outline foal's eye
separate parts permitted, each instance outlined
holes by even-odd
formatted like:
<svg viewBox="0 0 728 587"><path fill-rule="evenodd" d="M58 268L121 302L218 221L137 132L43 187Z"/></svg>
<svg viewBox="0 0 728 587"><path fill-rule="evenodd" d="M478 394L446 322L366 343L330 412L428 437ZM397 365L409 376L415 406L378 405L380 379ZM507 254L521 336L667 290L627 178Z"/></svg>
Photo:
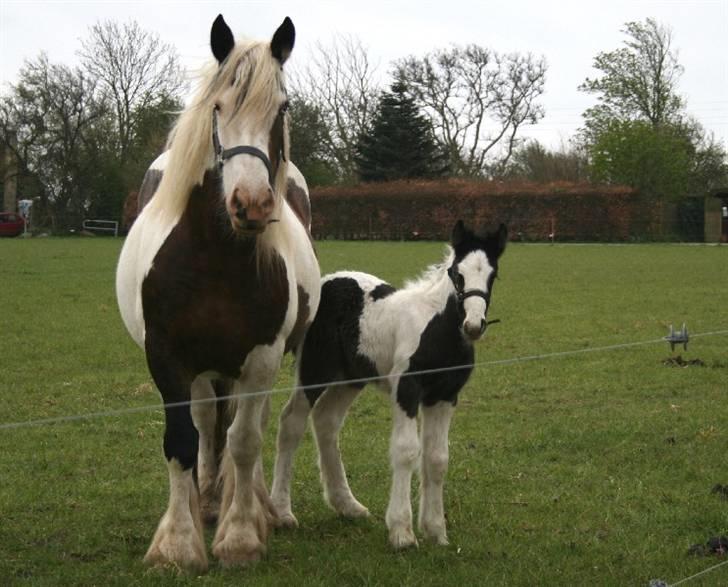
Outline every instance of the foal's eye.
<svg viewBox="0 0 728 587"><path fill-rule="evenodd" d="M464 278L462 274L458 274L457 277L457 285L458 289L463 290L465 286L465 282Z"/></svg>

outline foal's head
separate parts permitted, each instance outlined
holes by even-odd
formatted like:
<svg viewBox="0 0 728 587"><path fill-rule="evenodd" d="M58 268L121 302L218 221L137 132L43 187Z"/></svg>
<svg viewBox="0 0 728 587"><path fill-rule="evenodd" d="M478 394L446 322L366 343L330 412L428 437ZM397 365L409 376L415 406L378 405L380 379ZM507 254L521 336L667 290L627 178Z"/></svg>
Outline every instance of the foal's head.
<svg viewBox="0 0 728 587"><path fill-rule="evenodd" d="M498 269L498 260L505 248L507 240L507 228L502 223L496 231L478 235L464 226L462 220L458 220L453 229L451 241L454 253L454 260L448 271L449 275L457 294L461 313L464 317L462 324L463 333L471 340L477 340L484 334L487 324L487 316L494 282Z"/></svg>
<svg viewBox="0 0 728 587"><path fill-rule="evenodd" d="M295 39L295 29L290 19L286 17L269 42L235 42L231 31L220 14L213 24L211 32L211 48L218 64L215 81L210 87L207 103L212 106L209 116L213 118L212 132L217 164L220 168L225 207L234 231L241 235L254 235L263 232L269 223L278 221L280 199L285 190L288 132L286 111L288 104L282 67L292 50Z"/></svg>

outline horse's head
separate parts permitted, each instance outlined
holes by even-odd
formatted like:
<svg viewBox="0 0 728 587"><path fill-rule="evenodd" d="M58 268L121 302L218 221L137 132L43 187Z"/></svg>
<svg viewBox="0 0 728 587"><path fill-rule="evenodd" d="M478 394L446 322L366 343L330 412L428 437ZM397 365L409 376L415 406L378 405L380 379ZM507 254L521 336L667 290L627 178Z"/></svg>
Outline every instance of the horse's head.
<svg viewBox="0 0 728 587"><path fill-rule="evenodd" d="M279 221L280 201L286 188L285 165L287 158L287 97L284 83L282 67L292 50L295 39L295 29L288 16L276 31L270 43L235 42L232 32L221 15L214 21L211 32L211 49L218 63L217 81L211 97L212 139L217 164L220 170L225 207L234 231L241 235L255 235L263 232L269 223Z"/></svg>
<svg viewBox="0 0 728 587"><path fill-rule="evenodd" d="M479 235L465 227L462 220L458 220L453 229L451 241L454 253L454 259L448 273L456 292L461 313L464 317L462 324L462 332L471 340L477 340L484 334L487 324L487 316L494 282L498 268L498 260L505 248L507 240L507 228L502 223L496 231Z"/></svg>

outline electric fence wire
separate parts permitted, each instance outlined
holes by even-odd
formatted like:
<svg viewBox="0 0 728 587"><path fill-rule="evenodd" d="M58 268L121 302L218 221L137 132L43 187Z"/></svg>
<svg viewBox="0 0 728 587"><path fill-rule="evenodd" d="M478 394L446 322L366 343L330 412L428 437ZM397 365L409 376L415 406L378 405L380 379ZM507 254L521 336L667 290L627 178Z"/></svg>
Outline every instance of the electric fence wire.
<svg viewBox="0 0 728 587"><path fill-rule="evenodd" d="M377 376L333 381L307 386L295 386L207 398L195 399L172 403L148 405L79 414L13 422L0 423L0 432L10 430L73 422L92 419L118 416L162 409L196 405L234 399L241 399L281 393L290 393L296 390L315 389L323 389L332 385L349 385L385 381L391 378L390 374ZM398 377L411 377L493 366L498 366L571 356L651 345L665 342L665 337L649 340L614 344L605 346L584 348L481 362L454 366L413 371L403 373ZM690 339L723 335L728 335L728 329L694 334L690 334Z"/></svg>
<svg viewBox="0 0 728 587"><path fill-rule="evenodd" d="M11 430L73 422L92 419L118 416L175 407L190 406L194 404L211 403L231 399L237 399L291 392L308 388L324 388L330 385L345 384L357 384L388 380L390 375L378 376L328 382L307 387L297 386L210 398L197 399L181 402L140 406L128 408L16 422L0 423L0 431ZM488 361L442 368L422 370L404 373L399 377L418 376L467 369L475 369L490 366L498 366L600 352L646 346L665 342L665 338L615 344L597 347L591 347ZM671 584L658 580L651 581L651 587L677 587L728 564L727 560ZM713 336L728 335L728 329L689 335L692 339Z"/></svg>

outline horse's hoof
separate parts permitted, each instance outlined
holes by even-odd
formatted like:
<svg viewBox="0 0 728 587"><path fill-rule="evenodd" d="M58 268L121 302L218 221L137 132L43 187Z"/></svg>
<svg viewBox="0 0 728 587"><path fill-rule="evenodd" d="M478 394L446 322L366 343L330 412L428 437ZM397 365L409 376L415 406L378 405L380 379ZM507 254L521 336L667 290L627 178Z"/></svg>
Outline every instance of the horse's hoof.
<svg viewBox="0 0 728 587"><path fill-rule="evenodd" d="M389 541L392 547L396 550L401 550L418 546L417 540L411 527L410 528L400 527L395 527L390 530L389 535Z"/></svg>
<svg viewBox="0 0 728 587"><path fill-rule="evenodd" d="M278 514L278 522L280 528L293 529L298 527L298 522L295 516L291 512L287 512L282 514Z"/></svg>
<svg viewBox="0 0 728 587"><path fill-rule="evenodd" d="M165 569L170 568L180 572L195 574L204 573L208 568L207 556L202 544L194 544L186 537L167 534L166 536L154 540L150 546L144 558L144 563L149 566Z"/></svg>
<svg viewBox="0 0 728 587"><path fill-rule="evenodd" d="M241 537L236 538L226 537L225 539L216 544L213 548L213 554L220 562L224 567L247 566L259 561L265 553L266 549L265 545L252 537L245 538Z"/></svg>

